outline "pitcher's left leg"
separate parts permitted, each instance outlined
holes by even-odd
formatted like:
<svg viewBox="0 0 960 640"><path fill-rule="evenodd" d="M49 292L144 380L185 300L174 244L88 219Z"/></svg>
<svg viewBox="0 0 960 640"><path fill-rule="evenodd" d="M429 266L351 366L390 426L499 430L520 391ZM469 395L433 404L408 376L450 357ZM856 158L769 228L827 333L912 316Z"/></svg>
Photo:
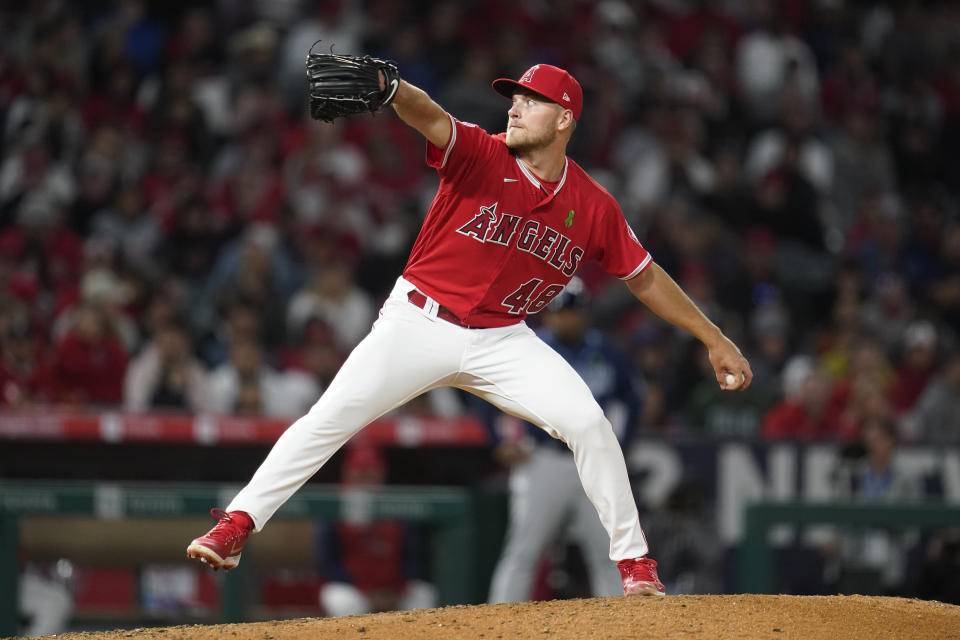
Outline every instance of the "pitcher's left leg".
<svg viewBox="0 0 960 640"><path fill-rule="evenodd" d="M585 383L567 362L534 334L526 325L522 324L500 330L486 330L468 350L463 373L457 378L457 385L482 397L504 411L534 423L565 442L572 451L582 485L610 538L609 557L615 561L644 556L649 549L641 527L622 451L611 426Z"/></svg>

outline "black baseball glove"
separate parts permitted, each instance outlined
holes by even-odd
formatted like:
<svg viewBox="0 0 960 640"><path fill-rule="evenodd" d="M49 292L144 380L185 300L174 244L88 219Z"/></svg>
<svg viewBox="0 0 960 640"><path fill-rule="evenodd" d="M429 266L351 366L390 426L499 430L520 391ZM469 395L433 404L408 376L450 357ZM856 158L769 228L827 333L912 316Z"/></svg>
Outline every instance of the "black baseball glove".
<svg viewBox="0 0 960 640"><path fill-rule="evenodd" d="M314 119L331 122L336 118L367 112L374 112L391 103L399 85L399 74L395 63L367 56L356 56L352 55L314 52L312 46L306 57L306 72L309 86L308 90L310 113ZM380 71L384 79L384 89L380 83Z"/></svg>

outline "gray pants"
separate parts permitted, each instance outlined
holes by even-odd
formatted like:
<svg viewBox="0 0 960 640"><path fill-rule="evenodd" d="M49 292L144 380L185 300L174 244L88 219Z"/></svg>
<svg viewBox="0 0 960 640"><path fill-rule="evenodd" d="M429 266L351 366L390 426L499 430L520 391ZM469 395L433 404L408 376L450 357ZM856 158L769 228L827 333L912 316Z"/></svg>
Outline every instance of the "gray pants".
<svg viewBox="0 0 960 640"><path fill-rule="evenodd" d="M622 595L623 591L618 569L608 556L609 538L599 519L596 509L584 493L572 453L547 446L536 449L529 460L512 471L510 479L510 514L504 549L493 576L488 601L492 603L525 601L530 599L533 582L539 561L547 545L566 531L570 540L579 545L590 576L592 594L598 597Z"/></svg>

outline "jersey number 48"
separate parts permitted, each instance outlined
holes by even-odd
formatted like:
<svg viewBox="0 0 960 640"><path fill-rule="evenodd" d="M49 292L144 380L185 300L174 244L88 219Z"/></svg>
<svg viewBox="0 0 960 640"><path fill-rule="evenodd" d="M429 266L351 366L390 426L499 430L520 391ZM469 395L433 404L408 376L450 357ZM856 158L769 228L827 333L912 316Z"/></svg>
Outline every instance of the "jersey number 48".
<svg viewBox="0 0 960 640"><path fill-rule="evenodd" d="M538 292L543 279L533 278L522 285L513 292L505 297L501 304L508 309L509 314L519 315L525 311L528 314L536 314L548 305L550 301L563 290L564 285L558 284L550 284Z"/></svg>

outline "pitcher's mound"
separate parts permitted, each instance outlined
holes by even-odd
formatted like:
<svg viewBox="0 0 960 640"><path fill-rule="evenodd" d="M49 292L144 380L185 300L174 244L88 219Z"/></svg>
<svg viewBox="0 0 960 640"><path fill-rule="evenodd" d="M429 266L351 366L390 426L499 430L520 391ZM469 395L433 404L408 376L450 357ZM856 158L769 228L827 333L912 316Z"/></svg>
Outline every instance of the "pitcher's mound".
<svg viewBox="0 0 960 640"><path fill-rule="evenodd" d="M388 640L480 639L485 640L531 639L546 640L660 640L684 638L745 640L749 639L808 640L863 639L960 640L960 607L944 603L896 598L855 596L786 596L730 595L716 596L617 597L510 604L462 606L337 618L313 618L255 623L208 626L184 626L99 633L76 633L57 636L61 640L313 640L321 639Z"/></svg>

